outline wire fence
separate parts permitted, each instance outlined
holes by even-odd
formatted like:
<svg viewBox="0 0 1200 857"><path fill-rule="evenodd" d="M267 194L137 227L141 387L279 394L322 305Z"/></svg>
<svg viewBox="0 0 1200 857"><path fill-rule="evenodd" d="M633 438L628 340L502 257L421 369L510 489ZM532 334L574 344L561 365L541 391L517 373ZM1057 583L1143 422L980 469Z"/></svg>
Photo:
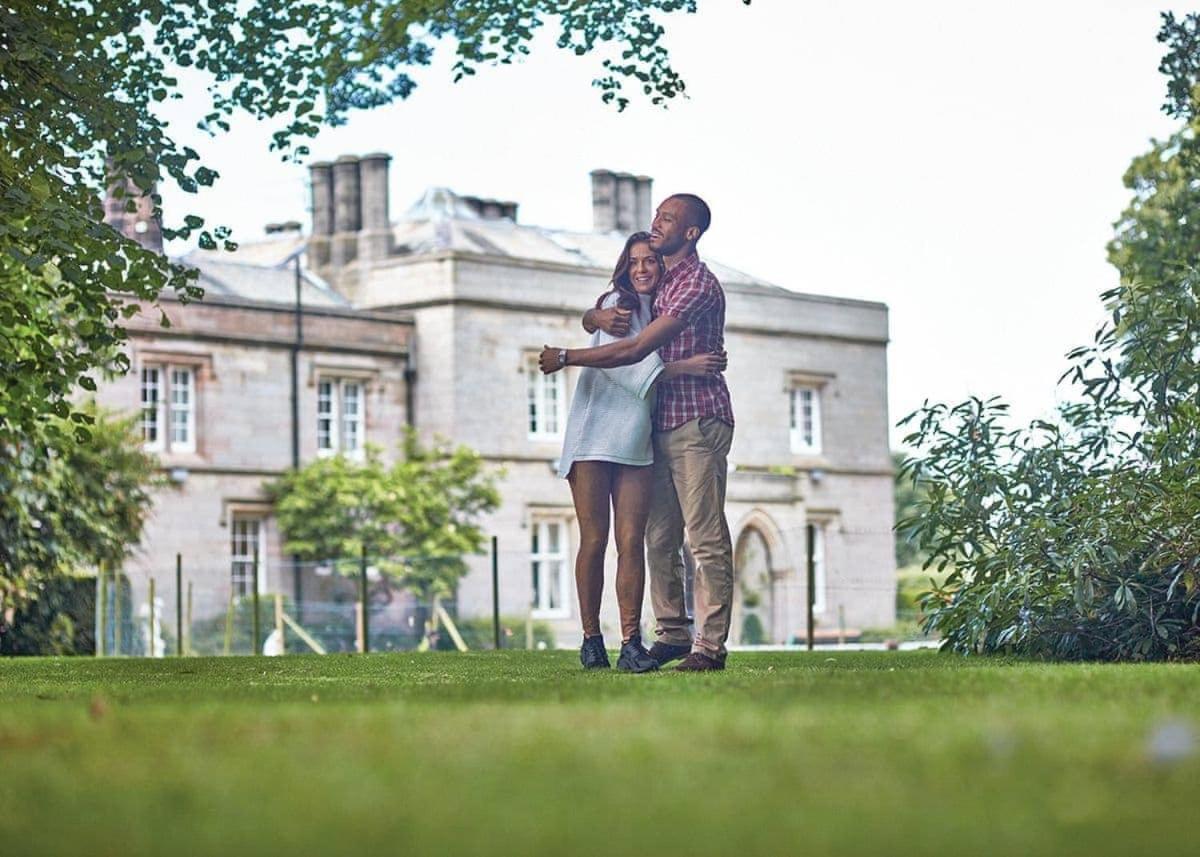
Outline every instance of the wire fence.
<svg viewBox="0 0 1200 857"><path fill-rule="evenodd" d="M554 563L562 584L550 605L544 602L528 552L510 550L492 555L492 571L522 575L531 589L517 609L500 610L496 603L436 596L436 590L405 585L406 560L364 557L318 562L295 562L274 556L269 563L253 557L193 566L177 556L175 569L148 574L104 571L97 577L95 607L95 652L103 656L179 656L492 649L501 648L554 648L577 622L572 557L565 552L543 561L542 574ZM846 580L820 581L822 606L814 614L812 641L814 645L927 643L920 611L909 607L894 609L895 623L881 628L848 622L845 607L869 598L878 603L896 602L895 583ZM770 581L773 591L764 596L742 591L738 597L730 646L807 646L806 580ZM652 639L653 618L645 610L643 638ZM772 599L783 609L772 609Z"/></svg>

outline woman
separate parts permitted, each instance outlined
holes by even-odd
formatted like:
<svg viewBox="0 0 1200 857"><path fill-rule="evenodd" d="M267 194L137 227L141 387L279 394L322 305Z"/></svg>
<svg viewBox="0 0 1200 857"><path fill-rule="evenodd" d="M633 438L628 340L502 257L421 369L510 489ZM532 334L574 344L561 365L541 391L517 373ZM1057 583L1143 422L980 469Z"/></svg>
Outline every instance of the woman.
<svg viewBox="0 0 1200 857"><path fill-rule="evenodd" d="M571 485L580 532L576 579L584 637L579 658L586 669L610 667L599 623L605 554L608 540L610 502L614 513L618 563L616 585L623 641L616 668L632 672L645 672L658 668L641 644L640 624L644 587L644 537L652 493L651 417L654 381L684 374L703 375L724 369L724 356L704 353L666 366L655 353L637 364L611 369L582 368L567 423L559 471ZM611 281L612 288L597 301L597 308L621 307L631 312L629 336L636 336L650 321L653 296L664 269L662 259L650 248L648 232L632 234L617 261ZM591 346L613 342L613 338L599 330L593 335Z"/></svg>

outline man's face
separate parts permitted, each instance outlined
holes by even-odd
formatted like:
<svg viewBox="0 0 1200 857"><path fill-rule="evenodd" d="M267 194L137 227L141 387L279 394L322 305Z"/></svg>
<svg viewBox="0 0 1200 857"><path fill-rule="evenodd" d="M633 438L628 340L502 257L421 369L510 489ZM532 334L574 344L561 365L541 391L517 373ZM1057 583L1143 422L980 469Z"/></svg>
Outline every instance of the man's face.
<svg viewBox="0 0 1200 857"><path fill-rule="evenodd" d="M664 255L671 255L682 249L690 239L689 230L693 228L691 222L691 214L685 201L675 198L668 198L659 205L651 227L650 245L653 250Z"/></svg>

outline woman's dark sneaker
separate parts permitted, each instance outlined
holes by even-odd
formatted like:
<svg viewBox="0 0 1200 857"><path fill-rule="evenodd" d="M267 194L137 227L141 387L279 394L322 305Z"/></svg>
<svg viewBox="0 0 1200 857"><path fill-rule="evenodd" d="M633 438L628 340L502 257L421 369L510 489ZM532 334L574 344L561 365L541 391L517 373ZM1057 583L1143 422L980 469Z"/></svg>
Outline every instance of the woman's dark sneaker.
<svg viewBox="0 0 1200 857"><path fill-rule="evenodd" d="M636 635L622 645L617 664L617 669L625 672L642 673L656 670L660 667L658 661L651 657L642 645L640 636Z"/></svg>
<svg viewBox="0 0 1200 857"><path fill-rule="evenodd" d="M649 656L662 666L671 661L686 657L691 652L691 644L676 645L656 641L649 650Z"/></svg>
<svg viewBox="0 0 1200 857"><path fill-rule="evenodd" d="M602 634L597 636L585 637L580 652L580 659L582 666L586 669L603 669L611 666L604 644Z"/></svg>

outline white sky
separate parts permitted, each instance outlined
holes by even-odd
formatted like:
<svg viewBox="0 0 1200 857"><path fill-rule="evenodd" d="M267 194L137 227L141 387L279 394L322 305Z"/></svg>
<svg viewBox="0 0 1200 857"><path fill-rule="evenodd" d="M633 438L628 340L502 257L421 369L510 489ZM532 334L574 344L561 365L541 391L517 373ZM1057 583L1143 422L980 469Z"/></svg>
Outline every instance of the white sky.
<svg viewBox="0 0 1200 857"><path fill-rule="evenodd" d="M381 150L392 154L392 214L397 217L430 185L519 201L521 222L585 230L591 226L589 170L600 167L649 174L657 198L681 189L703 195L715 213L700 252L790 289L883 301L890 307L889 384L892 423L923 401L1002 394L1022 421L1050 410L1067 349L1089 341L1102 313L1097 294L1115 282L1103 249L1129 196L1120 179L1130 160L1174 127L1159 110L1165 95L1157 33L1160 3L1133 0L984 3L803 0L705 0L698 15L667 18L667 41L691 97L664 111L639 102L620 115L589 84L600 70L597 57L576 58L552 47L549 31L522 66L489 69L452 85L444 50L408 102L353 116L345 127L325 130L312 145L314 159ZM267 222L306 218L305 171L266 151L271 129L244 119L230 134L211 141L188 132L199 99L172 103L173 133L193 144L223 178L196 198L163 188L169 221L187 211L233 227L235 240L254 240Z"/></svg>

